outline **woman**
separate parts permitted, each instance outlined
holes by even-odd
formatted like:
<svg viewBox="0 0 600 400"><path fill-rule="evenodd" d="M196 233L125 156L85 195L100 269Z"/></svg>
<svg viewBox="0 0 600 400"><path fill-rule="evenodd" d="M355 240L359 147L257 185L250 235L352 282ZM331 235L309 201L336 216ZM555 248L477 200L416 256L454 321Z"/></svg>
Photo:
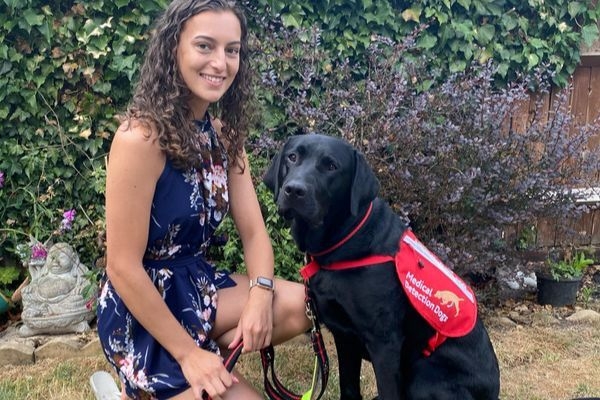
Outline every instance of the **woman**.
<svg viewBox="0 0 600 400"><path fill-rule="evenodd" d="M264 225L243 147L248 127L249 76L246 21L242 13L232 2L224 0L174 0L157 22L140 73L140 78L131 103L112 143L106 183L107 277L98 304L98 333L107 358L117 371L123 384L122 398L200 399L204 390L214 399L262 399L261 395L238 372L228 373L221 362L220 349L231 349L243 340L245 352L260 350L270 343L278 344L307 330L311 326L304 313L304 294L302 285L277 279L273 282L274 264L272 248ZM242 240L247 275L216 272L203 256L218 225L229 210Z"/></svg>

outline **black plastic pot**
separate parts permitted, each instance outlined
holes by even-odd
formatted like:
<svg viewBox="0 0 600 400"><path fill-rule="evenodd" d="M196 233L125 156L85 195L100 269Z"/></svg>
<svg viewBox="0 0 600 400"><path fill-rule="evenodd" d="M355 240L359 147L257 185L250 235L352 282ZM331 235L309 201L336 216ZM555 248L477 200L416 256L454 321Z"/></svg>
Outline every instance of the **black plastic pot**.
<svg viewBox="0 0 600 400"><path fill-rule="evenodd" d="M537 300L540 305L551 305L557 307L571 305L575 304L577 295L581 282L581 278L556 280L552 277L544 274L536 274L537 282Z"/></svg>

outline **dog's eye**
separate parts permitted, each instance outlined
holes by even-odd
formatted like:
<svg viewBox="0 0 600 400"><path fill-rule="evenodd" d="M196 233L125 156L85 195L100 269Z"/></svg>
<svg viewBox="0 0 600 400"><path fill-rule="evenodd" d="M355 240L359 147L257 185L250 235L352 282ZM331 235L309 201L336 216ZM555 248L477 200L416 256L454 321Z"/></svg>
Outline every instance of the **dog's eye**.
<svg viewBox="0 0 600 400"><path fill-rule="evenodd" d="M327 157L322 160L322 164L325 168L326 170L330 171L334 171L338 169L338 166L332 158Z"/></svg>
<svg viewBox="0 0 600 400"><path fill-rule="evenodd" d="M297 155L294 153L290 153L288 156L288 160L293 163L295 163L297 159Z"/></svg>

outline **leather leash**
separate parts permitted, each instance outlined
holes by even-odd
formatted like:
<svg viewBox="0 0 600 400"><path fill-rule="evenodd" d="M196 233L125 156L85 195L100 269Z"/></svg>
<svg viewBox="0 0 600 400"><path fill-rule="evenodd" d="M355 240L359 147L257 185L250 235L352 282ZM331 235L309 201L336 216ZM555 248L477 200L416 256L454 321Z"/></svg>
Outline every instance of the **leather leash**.
<svg viewBox="0 0 600 400"><path fill-rule="evenodd" d="M315 368L313 374L313 378L310 390L301 395L292 392L285 387L276 376L274 362L274 348L270 346L260 351L264 375L264 382L265 390L270 400L305 400L320 399L324 393L328 381L329 373L329 362L318 319L310 293L307 284L305 284L306 298L306 315L311 321L313 326L310 332L311 343L315 354ZM318 395L314 397L316 385L321 386ZM271 370L271 375L272 383L269 379L269 367Z"/></svg>
<svg viewBox="0 0 600 400"><path fill-rule="evenodd" d="M306 315L311 321L313 326L310 332L311 343L315 354L315 365L312 382L310 390L300 395L291 391L284 386L278 378L275 372L275 351L272 345L260 350L263 373L264 388L270 400L317 400L321 398L327 385L329 374L329 362L320 326L314 306L313 302L310 296L308 286L305 284L306 296ZM228 372L232 371L242 352L244 342L240 342L223 362ZM203 391L202 396L202 400L212 400L208 394ZM320 386L318 397L314 397L315 387Z"/></svg>

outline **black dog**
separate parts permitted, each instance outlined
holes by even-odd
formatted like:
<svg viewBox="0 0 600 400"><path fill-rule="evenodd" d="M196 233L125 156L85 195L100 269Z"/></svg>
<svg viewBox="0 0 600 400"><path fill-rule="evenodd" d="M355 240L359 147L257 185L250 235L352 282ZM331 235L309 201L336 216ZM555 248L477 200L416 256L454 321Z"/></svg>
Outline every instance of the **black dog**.
<svg viewBox="0 0 600 400"><path fill-rule="evenodd" d="M484 325L474 313L472 329L463 337L449 337L434 350L429 347L430 340L437 333L412 305L399 280L394 261L377 262L375 266L366 266L341 270L323 269L344 260L356 260L372 255L394 256L399 249L400 240L407 228L385 203L377 197L379 184L363 155L342 139L315 134L291 137L275 157L264 178L265 185L273 192L281 215L291 221L292 235L300 250L307 253L322 267L307 281L315 299L318 315L333 335L338 355L341 399L361 399L360 374L362 358L372 362L376 378L379 399L496 400L499 395L499 368L496 356Z"/></svg>

